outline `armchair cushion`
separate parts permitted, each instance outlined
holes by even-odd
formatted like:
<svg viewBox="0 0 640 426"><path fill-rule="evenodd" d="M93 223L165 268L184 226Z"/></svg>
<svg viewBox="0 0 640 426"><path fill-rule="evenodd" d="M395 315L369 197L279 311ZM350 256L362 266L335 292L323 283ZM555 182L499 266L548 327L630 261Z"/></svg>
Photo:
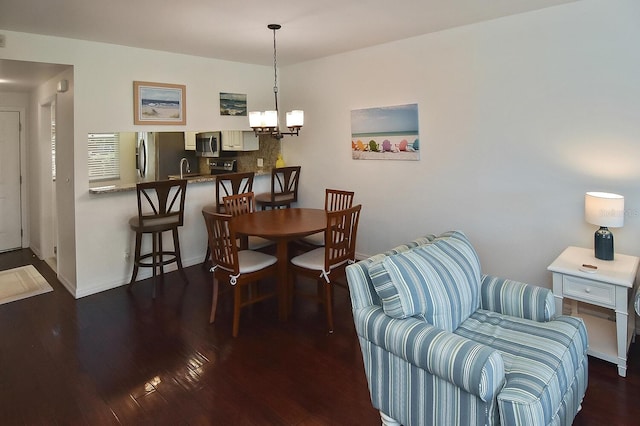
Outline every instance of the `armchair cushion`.
<svg viewBox="0 0 640 426"><path fill-rule="evenodd" d="M464 234L458 231L453 231L442 235L431 242L400 253L385 257L381 261L370 266L369 272L374 286L382 301L382 305L386 314L395 318L419 317L431 324L446 331L453 331L479 307L479 294L481 271L478 257L474 249Z"/></svg>
<svg viewBox="0 0 640 426"><path fill-rule="evenodd" d="M561 316L550 322L538 322L479 309L453 333L500 351L504 361L506 382L498 397L499 409L503 424L516 425L541 425L564 424L565 411L571 411L566 408L577 406L578 401L565 401L567 396L578 398L585 393L587 382L586 376L587 360L587 334L581 320L575 317ZM576 374L579 369L582 373Z"/></svg>

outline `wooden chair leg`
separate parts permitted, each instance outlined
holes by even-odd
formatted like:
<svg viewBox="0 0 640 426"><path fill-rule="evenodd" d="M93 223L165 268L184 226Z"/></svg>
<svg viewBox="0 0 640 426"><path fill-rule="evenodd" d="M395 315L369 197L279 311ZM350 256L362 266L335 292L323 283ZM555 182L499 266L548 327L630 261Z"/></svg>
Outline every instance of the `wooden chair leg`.
<svg viewBox="0 0 640 426"><path fill-rule="evenodd" d="M180 245L179 240L178 229L174 227L173 232L173 239L174 243L175 257L178 269L186 285L190 284L189 283L186 273L183 268L181 257Z"/></svg>
<svg viewBox="0 0 640 426"><path fill-rule="evenodd" d="M158 258L157 262L158 262L160 270L160 274L164 280L164 267L163 262L164 258L163 253L164 253L163 244L163 233L161 232L157 232L156 236L158 243L158 247L156 251Z"/></svg>
<svg viewBox="0 0 640 426"><path fill-rule="evenodd" d="M215 317L217 309L218 300L219 292L219 284L214 272L212 280L212 301L210 317L210 323L213 323L215 321Z"/></svg>
<svg viewBox="0 0 640 426"><path fill-rule="evenodd" d="M161 234L153 232L151 236L152 236L152 254L151 258L152 274L152 298L155 299L156 295L156 282L157 274L156 267L158 260L158 239L159 237L161 242ZM162 249L160 242L160 250Z"/></svg>
<svg viewBox="0 0 640 426"><path fill-rule="evenodd" d="M239 330L240 312L242 304L242 288L239 284L234 287L234 301L233 324L233 329L232 333L233 337L237 337Z"/></svg>

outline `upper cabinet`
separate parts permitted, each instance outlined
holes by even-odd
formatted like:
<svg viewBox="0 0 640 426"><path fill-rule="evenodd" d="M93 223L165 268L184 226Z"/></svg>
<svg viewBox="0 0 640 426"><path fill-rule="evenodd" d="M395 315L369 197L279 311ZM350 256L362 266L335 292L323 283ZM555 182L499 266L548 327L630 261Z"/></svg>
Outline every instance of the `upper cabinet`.
<svg viewBox="0 0 640 426"><path fill-rule="evenodd" d="M190 151L195 151L196 149L196 132L186 131L188 132L184 132L185 148L185 150Z"/></svg>
<svg viewBox="0 0 640 426"><path fill-rule="evenodd" d="M258 138L252 131L221 131L222 149L224 151L255 151L259 149Z"/></svg>

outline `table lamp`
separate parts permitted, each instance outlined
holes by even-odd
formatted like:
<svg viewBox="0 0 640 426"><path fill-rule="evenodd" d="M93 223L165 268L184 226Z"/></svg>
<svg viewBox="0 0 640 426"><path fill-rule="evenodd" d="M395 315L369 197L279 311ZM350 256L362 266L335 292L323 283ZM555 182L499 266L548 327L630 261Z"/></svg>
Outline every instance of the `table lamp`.
<svg viewBox="0 0 640 426"><path fill-rule="evenodd" d="M587 222L600 227L595 233L594 240L594 246L595 258L603 260L614 260L614 251L613 234L609 231L608 227L622 227L624 222L624 198L622 195L600 192L587 192L585 196L585 219Z"/></svg>

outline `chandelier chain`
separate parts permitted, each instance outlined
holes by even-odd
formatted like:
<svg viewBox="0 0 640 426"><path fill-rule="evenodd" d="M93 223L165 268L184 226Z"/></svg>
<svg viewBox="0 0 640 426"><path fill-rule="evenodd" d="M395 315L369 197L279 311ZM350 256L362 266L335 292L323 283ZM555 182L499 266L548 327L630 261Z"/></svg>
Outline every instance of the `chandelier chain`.
<svg viewBox="0 0 640 426"><path fill-rule="evenodd" d="M274 67L274 88L273 86L275 101L275 108L277 112L278 110L278 95L277 72L277 57L276 38L276 34L277 28L273 28L273 39L274 53L273 57Z"/></svg>

